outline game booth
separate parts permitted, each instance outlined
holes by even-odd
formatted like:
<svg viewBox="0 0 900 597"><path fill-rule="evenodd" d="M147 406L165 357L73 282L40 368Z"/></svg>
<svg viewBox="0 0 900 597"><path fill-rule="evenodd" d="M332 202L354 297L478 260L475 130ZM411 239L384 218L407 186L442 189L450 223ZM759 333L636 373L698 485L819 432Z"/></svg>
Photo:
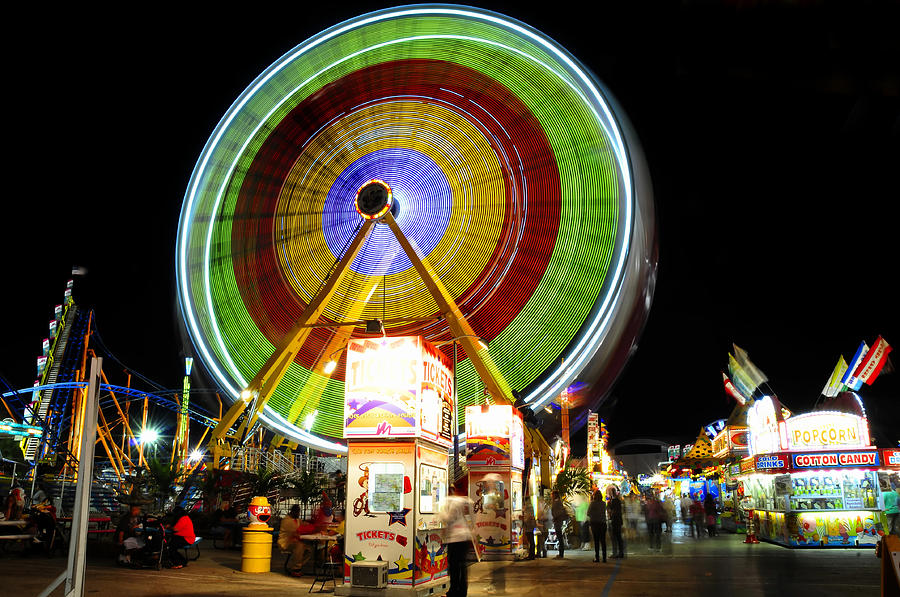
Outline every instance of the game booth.
<svg viewBox="0 0 900 597"><path fill-rule="evenodd" d="M348 465L344 576L344 585L336 590L338 595L368 595L376 588L380 594L425 594L446 592L448 583L447 560L438 513L447 494L449 453L454 435L453 365L442 352L420 336L350 340L347 349L345 416L344 435L348 443Z"/></svg>
<svg viewBox="0 0 900 597"><path fill-rule="evenodd" d="M519 410L508 404L481 405L466 407L466 464L469 470L469 496L473 503L475 534L483 558L489 560L512 559L521 544L521 518L523 506L523 473L525 465L524 432L523 418Z"/></svg>
<svg viewBox="0 0 900 597"><path fill-rule="evenodd" d="M884 513L883 492L890 491L889 475L900 470L900 449L879 449L870 445L868 424L860 399L854 394L856 412L820 410L793 416L776 398L767 396L757 401L748 412L751 456L740 462L738 478L742 504L749 512L758 538L790 547L873 547L884 534L886 519Z"/></svg>

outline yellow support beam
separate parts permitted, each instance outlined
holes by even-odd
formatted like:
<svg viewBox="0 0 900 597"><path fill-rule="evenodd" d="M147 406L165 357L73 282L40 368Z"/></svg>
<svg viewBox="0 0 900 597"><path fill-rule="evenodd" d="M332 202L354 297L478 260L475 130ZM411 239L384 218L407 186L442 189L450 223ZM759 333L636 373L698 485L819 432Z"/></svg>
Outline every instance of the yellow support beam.
<svg viewBox="0 0 900 597"><path fill-rule="evenodd" d="M504 399L508 402L513 403L511 390L491 358L486 344L482 342L467 321L449 292L441 281L437 273L424 256L420 256L418 251L404 234L389 211L381 218L390 228L421 278L437 303L442 315L448 323L449 327L471 361L491 396L496 400Z"/></svg>
<svg viewBox="0 0 900 597"><path fill-rule="evenodd" d="M307 306L294 326L283 338L272 354L241 395L221 418L210 438L210 449L213 454L215 464L223 454L223 444L232 426L244 411L251 408L238 430L237 434L241 441L252 427L312 329L309 324L316 322L326 307L334 292L348 271L350 265L361 249L374 227L375 221L365 220L342 258L322 288Z"/></svg>

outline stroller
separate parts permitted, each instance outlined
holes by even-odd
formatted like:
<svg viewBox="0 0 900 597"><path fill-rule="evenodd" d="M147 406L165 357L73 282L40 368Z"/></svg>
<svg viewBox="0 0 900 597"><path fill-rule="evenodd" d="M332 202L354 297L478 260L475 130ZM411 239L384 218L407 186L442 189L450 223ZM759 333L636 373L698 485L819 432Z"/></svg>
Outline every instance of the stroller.
<svg viewBox="0 0 900 597"><path fill-rule="evenodd" d="M120 554L119 564L129 565L134 568L153 568L158 570L167 565L169 560L168 553L169 546L162 520L155 517L145 516L137 534L144 540L145 545L139 549Z"/></svg>

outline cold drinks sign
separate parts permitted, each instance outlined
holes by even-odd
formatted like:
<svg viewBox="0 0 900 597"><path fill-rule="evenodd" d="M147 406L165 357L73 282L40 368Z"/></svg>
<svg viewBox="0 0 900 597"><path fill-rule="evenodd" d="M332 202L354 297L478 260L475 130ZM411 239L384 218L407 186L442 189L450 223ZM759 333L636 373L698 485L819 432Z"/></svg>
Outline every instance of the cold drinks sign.
<svg viewBox="0 0 900 597"><path fill-rule="evenodd" d="M447 446L451 445L453 406L453 374L451 362L442 352L419 336L376 339L359 339L348 341L344 409L345 415L344 438L401 437L421 437Z"/></svg>

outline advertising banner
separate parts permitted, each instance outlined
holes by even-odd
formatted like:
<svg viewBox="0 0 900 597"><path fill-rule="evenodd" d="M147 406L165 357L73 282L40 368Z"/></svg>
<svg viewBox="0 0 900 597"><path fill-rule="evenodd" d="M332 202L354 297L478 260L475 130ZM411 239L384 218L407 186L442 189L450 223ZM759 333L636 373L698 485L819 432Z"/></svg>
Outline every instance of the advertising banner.
<svg viewBox="0 0 900 597"><path fill-rule="evenodd" d="M490 472L470 472L470 499L474 502L473 510L476 535L476 540L481 547L484 556L508 554L512 552L512 532L509 521L509 510L511 506L511 480L509 474Z"/></svg>
<svg viewBox="0 0 900 597"><path fill-rule="evenodd" d="M880 465L879 451L875 450L869 451L839 452L798 454L792 455L792 463L794 468L799 469L822 468L872 467Z"/></svg>

